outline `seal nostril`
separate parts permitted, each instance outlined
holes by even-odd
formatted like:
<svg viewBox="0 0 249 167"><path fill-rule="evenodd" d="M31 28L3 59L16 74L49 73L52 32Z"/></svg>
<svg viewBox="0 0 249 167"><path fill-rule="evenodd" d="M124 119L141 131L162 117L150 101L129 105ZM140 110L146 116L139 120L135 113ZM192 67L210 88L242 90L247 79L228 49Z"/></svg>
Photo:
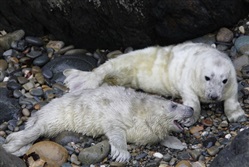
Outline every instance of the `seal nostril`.
<svg viewBox="0 0 249 167"><path fill-rule="evenodd" d="M218 98L219 97L215 95L211 95L211 99L213 100L217 100Z"/></svg>

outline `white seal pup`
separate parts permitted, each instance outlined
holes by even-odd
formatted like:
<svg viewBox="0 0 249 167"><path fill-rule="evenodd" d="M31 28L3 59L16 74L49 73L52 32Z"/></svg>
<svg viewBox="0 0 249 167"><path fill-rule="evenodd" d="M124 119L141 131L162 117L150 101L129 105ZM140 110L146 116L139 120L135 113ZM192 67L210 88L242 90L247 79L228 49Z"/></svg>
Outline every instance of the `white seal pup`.
<svg viewBox="0 0 249 167"><path fill-rule="evenodd" d="M207 102L224 101L224 110L227 117L230 122L241 121L247 120L237 98L237 86L236 73L233 64L227 55L210 46L205 44L188 42L186 43L164 47L150 47L125 54L113 59L111 59L91 72L87 72L71 69L65 70L63 74L67 76L65 82L72 92L78 93L80 89L96 88L105 82L110 84L131 87L137 89L141 89L146 92L159 94L166 96L181 97L183 100L183 104L194 108L194 115L189 121L189 126L195 123L199 117L201 108L200 106L200 102Z"/></svg>
<svg viewBox="0 0 249 167"><path fill-rule="evenodd" d="M193 109L190 107L175 103L158 96L150 95L140 92L136 92L132 89L128 88L111 86L104 86L94 89L84 90L78 95L71 93L65 94L60 98L54 99L28 119L25 129L22 131L11 133L6 139L6 144L2 144L6 151L19 156L23 155L35 140L40 136L47 136L51 137L65 130L78 132L90 136L106 135L108 137L111 148L111 157L117 161L129 161L130 155L127 149L127 142L139 144L150 144L162 141L168 136L171 131L179 132L183 130L183 126L187 118L191 117L193 113Z"/></svg>

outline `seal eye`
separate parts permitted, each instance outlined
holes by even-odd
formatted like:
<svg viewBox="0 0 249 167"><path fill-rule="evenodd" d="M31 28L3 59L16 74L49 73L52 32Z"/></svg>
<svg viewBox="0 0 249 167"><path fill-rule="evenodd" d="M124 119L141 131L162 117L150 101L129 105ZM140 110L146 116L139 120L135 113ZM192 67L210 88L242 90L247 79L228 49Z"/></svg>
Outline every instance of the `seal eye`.
<svg viewBox="0 0 249 167"><path fill-rule="evenodd" d="M205 75L205 80L208 81L210 80L210 78L206 76Z"/></svg>
<svg viewBox="0 0 249 167"><path fill-rule="evenodd" d="M177 107L177 105L173 103L171 106L172 109L176 109Z"/></svg>
<svg viewBox="0 0 249 167"><path fill-rule="evenodd" d="M225 79L222 81L224 85L225 84L227 83L227 79Z"/></svg>

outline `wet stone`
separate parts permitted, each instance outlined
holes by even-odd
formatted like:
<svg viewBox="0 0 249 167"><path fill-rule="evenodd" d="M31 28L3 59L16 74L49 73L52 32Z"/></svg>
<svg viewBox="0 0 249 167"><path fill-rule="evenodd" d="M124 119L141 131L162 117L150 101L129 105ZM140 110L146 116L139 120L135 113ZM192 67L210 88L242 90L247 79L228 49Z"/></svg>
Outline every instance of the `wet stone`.
<svg viewBox="0 0 249 167"><path fill-rule="evenodd" d="M44 77L49 79L53 77L53 74L51 70L44 68L42 71L42 75L43 73Z"/></svg>
<svg viewBox="0 0 249 167"><path fill-rule="evenodd" d="M53 137L53 141L54 141L59 144L64 146L65 145L68 143L72 142L77 143L79 143L81 141L80 138L80 134L74 132L68 131L63 131L54 138Z"/></svg>
<svg viewBox="0 0 249 167"><path fill-rule="evenodd" d="M40 56L34 59L33 64L37 66L42 66L46 64L48 62L49 62L50 59L47 54L43 53L45 54L43 54Z"/></svg>
<svg viewBox="0 0 249 167"><path fill-rule="evenodd" d="M187 160L191 159L191 156L189 152L185 151L181 152L180 152L177 157L179 160Z"/></svg>
<svg viewBox="0 0 249 167"><path fill-rule="evenodd" d="M0 71L2 71L6 70L8 66L7 62L3 59L0 59Z"/></svg>
<svg viewBox="0 0 249 167"><path fill-rule="evenodd" d="M136 160L139 160L145 158L148 154L144 152L140 154L135 157Z"/></svg>
<svg viewBox="0 0 249 167"><path fill-rule="evenodd" d="M249 65L245 65L247 66L243 66L241 70L243 78L247 78L248 80L249 76Z"/></svg>
<svg viewBox="0 0 249 167"><path fill-rule="evenodd" d="M219 151L220 150L219 147L215 146L213 146L207 149L208 154L212 156L216 155Z"/></svg>
<svg viewBox="0 0 249 167"><path fill-rule="evenodd" d="M43 89L41 88L33 88L31 89L30 90L30 94L34 96L38 96L38 97L43 95Z"/></svg>
<svg viewBox="0 0 249 167"><path fill-rule="evenodd" d="M236 39L235 44L234 44L237 50L242 54L244 54L249 55L249 36L247 35L243 36L240 36L240 37Z"/></svg>
<svg viewBox="0 0 249 167"><path fill-rule="evenodd" d="M35 76L35 78L39 84L44 84L45 80L45 79L42 73L36 73Z"/></svg>
<svg viewBox="0 0 249 167"><path fill-rule="evenodd" d="M23 86L23 87L25 90L29 90L35 87L35 86L34 82L28 81L30 82L25 83Z"/></svg>
<svg viewBox="0 0 249 167"><path fill-rule="evenodd" d="M31 50L30 52L26 54L26 56L33 59L38 57L42 55L42 51L37 50L39 51L35 50Z"/></svg>
<svg viewBox="0 0 249 167"><path fill-rule="evenodd" d="M204 147L207 148L209 148L213 146L217 140L215 137L210 137L208 138L202 142Z"/></svg>
<svg viewBox="0 0 249 167"><path fill-rule="evenodd" d="M4 57L9 57L12 56L10 57L15 56L19 53L17 51L13 49L8 49L10 50L6 50L3 54Z"/></svg>
<svg viewBox="0 0 249 167"><path fill-rule="evenodd" d="M11 90L20 90L22 86L18 83L14 81L11 81L7 83L7 88Z"/></svg>
<svg viewBox="0 0 249 167"><path fill-rule="evenodd" d="M26 41L24 40L17 40L19 41L14 41L11 43L11 47L16 50L20 51L24 51L28 46Z"/></svg>
<svg viewBox="0 0 249 167"><path fill-rule="evenodd" d="M23 58L19 59L19 61L21 64L30 65L32 63L32 59L28 57L21 57Z"/></svg>
<svg viewBox="0 0 249 167"><path fill-rule="evenodd" d="M63 41L49 41L47 45L46 46L47 48L51 48L55 50L55 52L59 51L60 49L64 47L64 45L65 45Z"/></svg>
<svg viewBox="0 0 249 167"><path fill-rule="evenodd" d="M0 71L0 81L1 83L4 79L6 75L6 72L4 71Z"/></svg>
<svg viewBox="0 0 249 167"><path fill-rule="evenodd" d="M13 96L16 98L18 98L22 96L22 95L21 91L16 89L16 90L13 91Z"/></svg>
<svg viewBox="0 0 249 167"><path fill-rule="evenodd" d="M43 46L44 43L43 43L42 39L41 39L37 37L30 36L26 36L25 38L26 42L32 45L37 46Z"/></svg>
<svg viewBox="0 0 249 167"><path fill-rule="evenodd" d="M24 77L17 77L17 79L20 84L24 84L28 82L28 79Z"/></svg>
<svg viewBox="0 0 249 167"><path fill-rule="evenodd" d="M106 140L105 140L91 147L83 149L79 154L78 158L83 164L88 165L97 163L102 161L108 154L110 150L109 142Z"/></svg>
<svg viewBox="0 0 249 167"><path fill-rule="evenodd" d="M224 28L221 28L218 32L216 36L216 40L220 42L231 42L233 38L233 36L234 36L232 31L227 28L223 27Z"/></svg>

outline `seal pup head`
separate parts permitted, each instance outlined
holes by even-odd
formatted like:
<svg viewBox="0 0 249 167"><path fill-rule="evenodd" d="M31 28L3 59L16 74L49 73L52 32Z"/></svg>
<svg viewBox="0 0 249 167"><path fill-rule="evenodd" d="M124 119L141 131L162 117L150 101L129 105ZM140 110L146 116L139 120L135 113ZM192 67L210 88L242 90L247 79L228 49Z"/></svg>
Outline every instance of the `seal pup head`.
<svg viewBox="0 0 249 167"><path fill-rule="evenodd" d="M154 119L154 121L155 121L162 126L167 129L168 132L180 132L183 130L184 126L186 126L188 122L188 118L192 117L194 111L193 108L188 106L176 103L171 101L167 101L163 100L163 105L158 104L158 108L160 105L161 109L155 110L154 116L158 118Z"/></svg>
<svg viewBox="0 0 249 167"><path fill-rule="evenodd" d="M206 55L205 59L202 64L201 71L199 77L199 85L201 89L201 91L199 94L200 97L203 102L209 102L220 101L224 100L224 94L231 83L232 81L231 74L232 76L232 70L234 70L234 68L231 62L226 56L226 55L218 51L217 52L217 53L213 55Z"/></svg>

